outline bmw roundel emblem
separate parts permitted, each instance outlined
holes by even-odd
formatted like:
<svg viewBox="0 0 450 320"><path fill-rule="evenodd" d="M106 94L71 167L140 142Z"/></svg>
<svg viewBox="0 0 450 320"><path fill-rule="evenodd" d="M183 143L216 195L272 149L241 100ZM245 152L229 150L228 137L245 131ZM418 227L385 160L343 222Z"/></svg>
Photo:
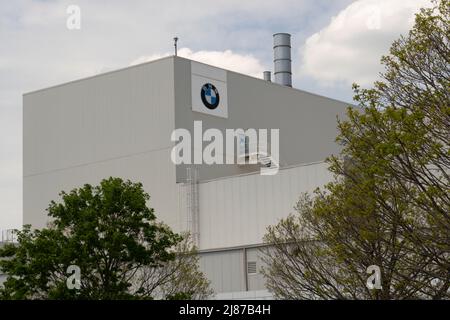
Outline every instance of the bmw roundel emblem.
<svg viewBox="0 0 450 320"><path fill-rule="evenodd" d="M217 108L219 104L220 98L219 93L217 89L214 85L210 83L207 83L202 86L201 91L201 98L204 105L209 109L213 110Z"/></svg>

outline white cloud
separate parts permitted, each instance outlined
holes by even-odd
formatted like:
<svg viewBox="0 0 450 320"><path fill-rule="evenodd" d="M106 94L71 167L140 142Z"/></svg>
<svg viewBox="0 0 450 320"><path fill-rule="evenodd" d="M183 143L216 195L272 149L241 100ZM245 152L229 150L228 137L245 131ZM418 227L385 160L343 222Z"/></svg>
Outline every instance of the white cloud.
<svg viewBox="0 0 450 320"><path fill-rule="evenodd" d="M219 51L197 51L195 52L188 48L182 48L178 50L178 55L182 57L215 66L229 70L241 73L260 78L262 77L262 73L265 69L259 60L252 55L248 54L239 54L235 53L231 50ZM164 54L155 54L147 56L142 56L132 62L131 65L133 65L158 59L169 55L172 53L168 53Z"/></svg>
<svg viewBox="0 0 450 320"><path fill-rule="evenodd" d="M358 0L348 6L332 19L328 26L309 37L300 52L303 62L300 72L310 76L324 84L330 85L340 83L347 85L356 82L362 85L371 84L382 70L380 62L381 56L387 54L391 43L402 34L406 34L414 22L414 14L418 12L419 8L431 5L429 0L404 0L400 1L384 0Z"/></svg>

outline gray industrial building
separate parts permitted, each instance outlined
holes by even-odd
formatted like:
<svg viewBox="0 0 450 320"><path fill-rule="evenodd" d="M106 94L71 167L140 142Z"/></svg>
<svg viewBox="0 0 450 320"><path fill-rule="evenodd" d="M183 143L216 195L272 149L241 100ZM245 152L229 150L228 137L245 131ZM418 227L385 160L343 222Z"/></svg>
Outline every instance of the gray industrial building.
<svg viewBox="0 0 450 320"><path fill-rule="evenodd" d="M274 82L270 81L271 73L266 72L263 80L175 56L165 58L24 94L23 99L23 222L37 228L44 227L48 221L46 210L50 201L58 199L60 190L69 190L87 183L98 184L101 179L112 176L141 182L151 197L150 204L159 218L178 232L188 230L194 235L201 254L201 267L211 281L218 298L265 298L271 296L265 289L263 278L259 271L262 264L258 254L266 228L291 213L299 195L327 183L332 178L324 161L327 156L338 153L339 148L334 141L337 134L336 117L344 117L348 104L290 87L291 83L289 34L275 34L274 38L275 64ZM194 121L202 121L203 131L213 128L225 133L225 129L279 129L279 157L277 162L255 154L256 164L175 164L170 156L176 143L171 138L174 129L183 128L194 134ZM261 175L261 167L275 167L278 172L272 175Z"/></svg>

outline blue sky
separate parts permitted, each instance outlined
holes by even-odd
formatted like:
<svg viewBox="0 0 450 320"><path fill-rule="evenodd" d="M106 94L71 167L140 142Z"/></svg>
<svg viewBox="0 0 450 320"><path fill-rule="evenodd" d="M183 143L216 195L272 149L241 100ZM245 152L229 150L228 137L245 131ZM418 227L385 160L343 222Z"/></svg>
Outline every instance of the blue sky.
<svg viewBox="0 0 450 320"><path fill-rule="evenodd" d="M294 87L349 102L352 96L351 83L357 82L368 87L382 69L379 63L381 55L387 53L390 43L408 30L419 7L430 4L428 0L305 0L249 1L235 0L197 1L99 0L73 0L69 1L43 0L0 1L0 229L20 227L22 219L22 93L157 58L173 52L173 36L179 36L180 55L262 78L262 70L272 70L272 34L276 32L292 33L293 79ZM66 26L68 15L66 11L69 5L78 5L81 11L81 30L68 30Z"/></svg>

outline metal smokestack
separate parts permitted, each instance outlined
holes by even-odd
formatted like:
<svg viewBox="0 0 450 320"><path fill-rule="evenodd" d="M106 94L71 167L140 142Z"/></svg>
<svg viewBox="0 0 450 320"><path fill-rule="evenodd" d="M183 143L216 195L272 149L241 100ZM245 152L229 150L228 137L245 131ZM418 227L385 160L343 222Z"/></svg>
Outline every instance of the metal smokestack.
<svg viewBox="0 0 450 320"><path fill-rule="evenodd" d="M287 33L277 33L273 35L274 41L274 82L281 85L292 87L292 81L291 58L291 35Z"/></svg>
<svg viewBox="0 0 450 320"><path fill-rule="evenodd" d="M265 71L264 70L263 75L265 81L271 82L271 72L269 71Z"/></svg>

